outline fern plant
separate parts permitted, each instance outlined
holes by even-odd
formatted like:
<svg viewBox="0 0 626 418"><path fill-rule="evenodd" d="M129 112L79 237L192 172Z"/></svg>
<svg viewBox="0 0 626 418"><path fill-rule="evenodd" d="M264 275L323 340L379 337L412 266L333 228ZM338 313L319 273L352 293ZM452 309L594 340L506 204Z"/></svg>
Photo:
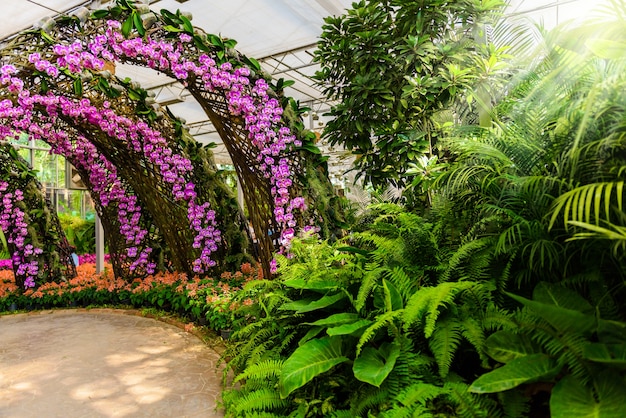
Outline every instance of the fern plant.
<svg viewBox="0 0 626 418"><path fill-rule="evenodd" d="M455 281L438 283L439 251L429 223L398 206L385 204L374 209L379 213L370 228L333 244L294 240L290 258L278 256L280 278L274 281L250 283L239 297L253 297L258 301L253 306L240 308L239 317L256 318L234 336L238 341L226 352L237 389L231 389L224 394L225 411L233 416L250 416L259 412L301 416L366 416L384 414L391 417L391 411L413 414L426 411L434 416L452 416L465 408L443 387L451 375L461 383L463 374L472 376L474 371L451 366L456 354L484 363L488 360L482 353L485 333L498 328L492 294L494 287L488 282ZM406 388L420 391L428 388L428 393L421 397ZM415 251L416 242L422 250Z"/></svg>
<svg viewBox="0 0 626 418"><path fill-rule="evenodd" d="M556 284L540 283L534 291L532 300L513 294L509 295L524 306L515 317L516 327L494 333L486 340L486 352L490 357L503 365L481 376L471 384L470 391L474 393L493 393L519 389L519 394L546 391L550 394L550 410L553 417L584 416L617 417L626 415L626 407L623 403L623 389L626 385L626 378L623 371L626 366L626 323L614 318L605 318L598 315L598 310L576 292ZM528 390L533 387L539 391Z"/></svg>

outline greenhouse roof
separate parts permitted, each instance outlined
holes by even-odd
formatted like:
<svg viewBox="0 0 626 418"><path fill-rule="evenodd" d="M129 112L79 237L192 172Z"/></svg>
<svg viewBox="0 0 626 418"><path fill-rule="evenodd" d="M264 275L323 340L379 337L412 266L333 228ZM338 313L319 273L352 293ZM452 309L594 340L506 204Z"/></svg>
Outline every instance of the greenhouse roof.
<svg viewBox="0 0 626 418"><path fill-rule="evenodd" d="M237 50L260 61L265 70L276 78L283 78L296 81L294 85L285 89L286 94L293 97L312 109L309 115L309 128L320 130L326 122L323 113L330 108L312 77L318 67L313 61L314 50L325 16L340 14L352 4L351 0L148 0L150 7L155 10L166 9L172 11L179 9L191 13L193 17L192 23L208 32L237 40ZM120 64L117 68L117 76L130 77L155 92L160 103L168 106L173 113L185 119L192 135L199 141L204 143L215 142L218 146L215 150L217 162L228 163L230 159L224 148L219 145L221 141L201 108L178 82L152 70ZM30 28L40 19L72 11L83 6L95 9L106 7L114 0L13 0L3 3L3 12L0 18L0 39L6 38L22 30ZM581 16L590 9L609 0L510 0L509 13L516 16L527 16L549 28L563 21Z"/></svg>

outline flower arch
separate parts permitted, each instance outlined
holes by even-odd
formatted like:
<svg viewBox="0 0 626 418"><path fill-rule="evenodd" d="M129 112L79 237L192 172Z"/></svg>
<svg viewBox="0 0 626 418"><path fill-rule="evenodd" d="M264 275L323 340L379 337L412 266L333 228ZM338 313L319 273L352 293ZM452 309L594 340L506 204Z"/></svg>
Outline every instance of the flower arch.
<svg viewBox="0 0 626 418"><path fill-rule="evenodd" d="M71 259L72 252L56 216L52 216L53 211L34 172L28 167L28 163L19 156L14 148L8 144L0 142L0 229L4 231L15 274L16 284L22 288L35 286L35 280L41 277L48 280L71 278L77 274ZM34 209L30 214L28 208Z"/></svg>
<svg viewBox="0 0 626 418"><path fill-rule="evenodd" d="M97 206L109 233L117 237L116 257L118 274L139 269L149 274L157 265L151 251L156 242L165 242L175 269L193 274L204 273L216 264L216 255L224 244L239 249L229 241L225 243L216 220L216 209L209 206L214 189L201 182L214 171L206 150L189 138L182 123L152 101L146 91L130 80L121 80L107 72L107 66L121 62L153 68L182 82L201 105L221 136L232 159L243 191L250 218L260 242L261 260L267 273L274 248L269 231L279 232L279 250L284 250L298 230L318 229L327 230L337 223L319 207L307 212L307 200L313 201L319 193L332 194L332 186L322 174L322 190L311 192L306 183L305 170L321 173L315 166L324 162L304 149L311 149L311 136L303 134L295 103L273 89L263 75L257 62L235 52L233 40L224 40L193 27L187 15L162 10L160 14L152 12L146 5L125 0L118 0L115 6L91 13L83 8L73 15L46 22L41 29L26 32L13 39L0 53L3 65L0 71L0 133L7 137L25 131L54 145L52 150L69 157L93 191L102 194Z"/></svg>

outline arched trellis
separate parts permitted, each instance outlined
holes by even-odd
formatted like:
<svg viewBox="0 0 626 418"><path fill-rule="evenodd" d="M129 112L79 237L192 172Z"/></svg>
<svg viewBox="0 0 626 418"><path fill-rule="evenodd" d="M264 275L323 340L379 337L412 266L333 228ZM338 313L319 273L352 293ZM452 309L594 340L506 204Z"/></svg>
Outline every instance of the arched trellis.
<svg viewBox="0 0 626 418"><path fill-rule="evenodd" d="M166 12L157 15L143 5L121 0L112 8L95 12L89 20L81 10L76 16L60 18L54 29L26 32L15 39L1 51L3 63L15 66L15 73L5 77L6 96L20 96L25 90L47 97L65 98L80 102L79 97L86 97L89 106L117 110L119 114L135 113L135 120L146 120L150 128L166 141L160 147L173 150L176 156L186 146L186 159L194 162L194 170L206 166L206 158L199 158L197 143L189 142L182 146L181 124L162 115L163 111L150 102L142 88L109 77L103 69L105 61L128 62L154 68L182 81L202 106L220 134L232 158L243 189L251 220L259 238L264 266L267 271L274 247L268 234L270 230L281 231L281 242L287 245L299 219L300 227L310 219L333 224L320 210L313 216L301 215L307 204L300 195L308 186L299 170L312 163L298 148L303 138L294 137L286 124L299 128L297 122L287 120L283 114L283 104L258 73L257 63L231 50L232 44L193 28L185 15ZM45 121L54 125L65 124L64 128L87 139L117 168L133 195L142 197L142 205L146 206L158 233L176 253L172 257L176 268L189 272L189 254L197 254L198 240L190 239L187 228L167 229L173 219L182 219L180 204L171 204L179 190L167 189L159 165L147 158L145 131L138 147L121 144L101 126L94 128L89 115L76 109L59 113L55 107L52 118ZM40 113L44 119L51 116L50 107L42 98L30 111ZM27 87L14 88L15 80L28 81ZM101 207L103 217L113 218ZM327 181L325 193L333 189Z"/></svg>
<svg viewBox="0 0 626 418"><path fill-rule="evenodd" d="M43 188L26 162L9 143L0 142L0 228L5 232L15 274L16 284L22 288L34 286L37 278L41 276L45 280L68 278L76 277L76 270L71 257L72 251L49 201L43 192ZM28 209L34 209L34 212L28 213Z"/></svg>

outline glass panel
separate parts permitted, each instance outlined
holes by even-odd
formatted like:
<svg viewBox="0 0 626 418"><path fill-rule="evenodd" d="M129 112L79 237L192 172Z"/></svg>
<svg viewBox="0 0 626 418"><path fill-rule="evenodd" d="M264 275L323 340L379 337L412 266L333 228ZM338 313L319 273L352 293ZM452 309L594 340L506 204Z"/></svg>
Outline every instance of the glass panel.
<svg viewBox="0 0 626 418"><path fill-rule="evenodd" d="M35 156L33 166L34 169L38 171L38 177L44 186L52 188L61 188L65 187L65 162L63 158L49 153L48 151L38 150L34 151Z"/></svg>
<svg viewBox="0 0 626 418"><path fill-rule="evenodd" d="M18 138L13 138L9 139L10 143L21 147L25 147L29 145L30 142L28 134L21 132L23 133L19 134Z"/></svg>
<svg viewBox="0 0 626 418"><path fill-rule="evenodd" d="M92 200L91 199L89 193L83 190L75 190L64 189L60 190L56 190L56 203L58 214L65 214L73 216L77 216L85 219L92 220L95 218L95 212Z"/></svg>
<svg viewBox="0 0 626 418"><path fill-rule="evenodd" d="M51 148L50 145L45 142L41 140L36 140L34 146L36 148L49 149Z"/></svg>

